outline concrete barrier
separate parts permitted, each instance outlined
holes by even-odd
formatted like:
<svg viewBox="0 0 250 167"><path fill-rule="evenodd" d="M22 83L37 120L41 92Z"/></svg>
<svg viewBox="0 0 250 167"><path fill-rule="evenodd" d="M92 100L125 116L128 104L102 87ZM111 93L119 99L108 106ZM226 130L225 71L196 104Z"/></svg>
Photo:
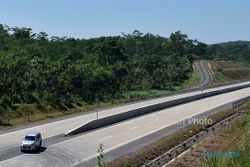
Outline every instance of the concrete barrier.
<svg viewBox="0 0 250 167"><path fill-rule="evenodd" d="M153 160L142 167L159 167L165 165L169 162L177 156L175 155L171 155L175 152L178 152L178 155L191 148L192 146L200 143L210 136L215 134L225 126L231 122L237 119L240 115L241 114L240 111L235 114L223 120L208 128L204 131L202 131L199 133L185 140L185 141L171 149L167 151L162 155ZM248 101L250 101L250 96L247 96L249 97L243 98L232 103L232 107L238 107L244 103ZM170 155L170 159L169 157Z"/></svg>
<svg viewBox="0 0 250 167"><path fill-rule="evenodd" d="M129 111L122 113L105 117L95 120L88 122L90 123L85 124L82 126L72 130L64 134L64 136L68 136L92 130L109 125L123 121L132 118L147 114L164 109L182 104L183 104L201 99L225 93L245 88L250 87L250 83L247 83L249 84L234 86L236 87L231 87L218 90L210 91L212 92L207 92L196 95L191 96L179 99L172 100L153 105L147 106Z"/></svg>

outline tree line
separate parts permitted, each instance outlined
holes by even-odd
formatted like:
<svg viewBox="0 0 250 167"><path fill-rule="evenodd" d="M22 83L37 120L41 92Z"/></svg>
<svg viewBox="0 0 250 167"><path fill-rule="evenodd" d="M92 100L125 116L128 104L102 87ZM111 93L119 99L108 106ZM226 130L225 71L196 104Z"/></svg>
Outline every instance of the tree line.
<svg viewBox="0 0 250 167"><path fill-rule="evenodd" d="M250 62L250 42L248 41L230 41L232 42L228 42L210 45L207 49L207 53L206 54L208 58L213 59L231 60L239 62L246 64L249 64Z"/></svg>
<svg viewBox="0 0 250 167"><path fill-rule="evenodd" d="M133 90L162 89L170 89L173 84L179 83L189 78L192 71L191 63L187 55L193 54L202 55L207 53L207 45L196 40L189 39L187 35L180 32L173 33L168 37L164 37L150 33L144 34L136 30L130 34L123 34L119 36L111 36L87 39L78 39L66 37L50 37L44 32L34 33L31 28L25 28L11 27L0 24L0 113L10 109L16 110L13 104L35 104L40 107L48 105L59 108L65 105L70 107L72 103L77 103L83 101L90 103L94 102L97 98L104 101L119 97L125 92Z"/></svg>

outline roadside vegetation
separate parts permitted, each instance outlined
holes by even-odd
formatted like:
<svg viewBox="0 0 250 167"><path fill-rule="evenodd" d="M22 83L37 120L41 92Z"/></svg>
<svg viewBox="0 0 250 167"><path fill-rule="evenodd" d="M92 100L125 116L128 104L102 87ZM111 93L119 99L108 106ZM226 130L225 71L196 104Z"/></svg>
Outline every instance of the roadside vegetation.
<svg viewBox="0 0 250 167"><path fill-rule="evenodd" d="M228 83L239 82L250 80L250 66L244 64L231 61L210 61L211 67L213 72L213 84L216 85L224 84Z"/></svg>
<svg viewBox="0 0 250 167"><path fill-rule="evenodd" d="M211 60L230 60L236 62L244 63L245 64L249 64L250 62L250 41L232 41L234 42L217 43L219 44L208 45L206 50L204 54L203 53L203 58Z"/></svg>
<svg viewBox="0 0 250 167"><path fill-rule="evenodd" d="M198 67L193 64L193 73L191 74L190 75L189 79L184 81L184 83L183 83L179 86L176 87L176 90L187 89L187 88L191 88L195 86L199 85L201 78L200 80L201 75L200 77L200 72L198 68Z"/></svg>
<svg viewBox="0 0 250 167"><path fill-rule="evenodd" d="M160 94L164 94L186 88L190 88L198 83L199 77L197 70L193 70L192 65L195 57L202 59L231 60L248 63L249 45L243 42L228 44L209 45L195 40L189 39L187 35L180 32L173 33L168 37L164 37L150 33L144 34L136 30L131 34L123 34L120 36L111 36L87 39L78 39L67 37L50 37L45 32L33 33L31 28L8 27L10 26L0 24L0 128L56 117L79 112L87 111L95 108L95 102L100 100L100 107L107 107L111 105L124 103L147 98ZM237 74L231 74L235 69L230 71L219 67L218 73L214 76L220 79L220 72L224 76L233 78ZM241 71L238 69L242 77L246 75L246 68Z"/></svg>
<svg viewBox="0 0 250 167"><path fill-rule="evenodd" d="M151 144L136 151L129 154L123 156L109 163L108 162L108 167L138 167L144 165L158 157L170 149L181 143L187 139L204 130L209 127L226 118L236 113L236 111L232 109L228 109L226 110L212 115L207 119L211 119L213 123L210 125L190 125L178 131Z"/></svg>
<svg viewBox="0 0 250 167"><path fill-rule="evenodd" d="M205 45L195 40L191 40L186 35L179 32L172 33L169 38L159 36L152 34L143 34L136 30L131 34L123 34L120 36L113 36L88 39L77 39L66 37L50 37L44 32L36 34L29 28L22 28L5 26L0 24L0 126L14 125L26 122L40 120L72 113L85 111L94 108L97 98L103 106L125 102L147 96L180 89L184 83L192 78L192 62L188 59L187 55L192 54L200 54L204 49Z"/></svg>
<svg viewBox="0 0 250 167"><path fill-rule="evenodd" d="M218 151L239 152L241 156L229 157L209 157L201 159L201 164L198 166L203 167L226 167L230 166L237 167L248 167L250 163L250 111L250 103L247 103L241 107L241 111L242 110L247 113L239 119L236 124L230 126L230 135L231 137L223 139L223 143L226 143L221 147L217 148ZM235 140L231 139L235 138Z"/></svg>

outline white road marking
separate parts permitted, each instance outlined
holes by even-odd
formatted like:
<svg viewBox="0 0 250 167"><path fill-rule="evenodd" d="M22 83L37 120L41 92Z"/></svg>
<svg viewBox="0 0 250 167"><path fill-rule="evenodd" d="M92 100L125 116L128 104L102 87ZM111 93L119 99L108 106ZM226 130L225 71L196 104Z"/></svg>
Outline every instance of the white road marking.
<svg viewBox="0 0 250 167"><path fill-rule="evenodd" d="M128 129L132 131L138 129L140 127L138 126L134 127Z"/></svg>
<svg viewBox="0 0 250 167"><path fill-rule="evenodd" d="M158 120L159 119L154 119L153 122L157 122Z"/></svg>
<svg viewBox="0 0 250 167"><path fill-rule="evenodd" d="M162 127L146 133L130 140L126 141L122 143L118 144L117 145L105 150L104 152L106 152L106 153L111 151L122 146L127 144L131 142L139 139L144 137L148 135L156 132L167 127L178 123L179 121L174 122L176 123L168 124ZM91 156L82 160L81 162L77 163L78 164L84 162L93 158L97 156L99 154L95 154ZM215 108L234 101L236 100L231 100L231 101L218 105L208 109L205 111L204 112L208 111ZM183 120L187 119L196 115L197 115L199 114L195 114L191 115L183 119Z"/></svg>
<svg viewBox="0 0 250 167"><path fill-rule="evenodd" d="M28 130L29 130L39 127L40 128L46 126L56 124L60 122L62 122L68 120L66 121L73 119L78 118L76 117L72 117L74 118L69 118L54 122L40 125L33 127L22 129L17 131ZM11 131L13 132L5 133L0 135L1 136L9 135L10 134L18 132L16 131ZM57 133L56 135L58 135Z"/></svg>
<svg viewBox="0 0 250 167"><path fill-rule="evenodd" d="M0 149L0 152L3 151L11 149L12 148L3 148L5 149Z"/></svg>
<svg viewBox="0 0 250 167"><path fill-rule="evenodd" d="M190 92L186 94L184 94L174 95L157 99L157 101L156 100L156 99L151 100L147 101L139 102L134 104L130 104L123 106L111 109L104 109L103 111L109 112L108 111L108 110L112 110L117 109L124 107L128 107L128 106L137 104L138 105L145 103L153 103L151 104L144 104L145 106L155 104L157 104L158 99L159 101L164 100L171 100L180 98L184 96L197 94L198 93L199 95L199 91L194 91L196 92ZM39 128L60 123L66 121L68 121L73 120L78 118L79 120L82 117L88 117L89 115L90 119L96 114L94 113L91 113L77 117L74 117L61 120L54 122L48 123L33 127L29 128L27 128L19 130L18 131L24 130L28 131L39 127ZM240 83L232 85L224 86L216 88L212 88L208 90L204 90L204 92L208 92L217 90L227 88L242 85L250 83L248 82L242 82L244 83ZM11 131L13 132L3 133L5 134L0 134L0 137L11 134L18 132L16 131ZM61 134L64 132L59 132L61 133L57 133L50 136L49 137ZM136 106L135 106L131 109L136 108ZM128 108L126 111L129 110ZM58 126L60 126L59 124Z"/></svg>
<svg viewBox="0 0 250 167"><path fill-rule="evenodd" d="M113 138L111 137L113 136L108 136L103 138L102 138L97 141L101 142L105 140Z"/></svg>
<svg viewBox="0 0 250 167"><path fill-rule="evenodd" d="M156 132L169 126L176 124L181 120L178 120L173 123L169 124L166 124L166 125L159 128L146 133L142 135L140 135L132 139L121 143L114 146L110 148L105 150L106 153L111 151L122 146L127 144L131 142L139 139L144 137L148 135ZM79 138L83 136L82 134L82 136L78 136L78 137L67 140L51 145L49 147L59 145L63 143L71 141ZM208 111L215 108L231 102L235 101L235 99L233 100L231 100L216 106L206 109L204 112ZM99 154L95 154L93 155L88 157L77 163L78 164L86 161L91 159L92 158L96 157ZM20 157L25 155L21 155L14 157L0 162L0 164L2 164L4 163ZM105 131L105 130L113 128L115 126L119 126L117 125L112 125L112 126L104 128L99 130L99 132L101 131ZM183 120L187 119L194 116L198 115L199 113L197 115L197 113L188 116L182 119Z"/></svg>
<svg viewBox="0 0 250 167"><path fill-rule="evenodd" d="M139 136L128 141L123 142L112 147L111 147L104 152L108 152L123 145L125 145L131 142L132 141L133 141L148 135L149 134L154 133L154 132L162 129L168 126L170 126L170 123L169 125L163 126L162 127L152 131ZM205 111L201 112L202 113L217 107L220 106L224 105L224 104L232 102L238 99L240 99L240 96L239 98L222 103L216 106L211 107L210 109L206 109ZM24 155L21 155L14 157L0 162L0 164L5 163L3 162L7 162L16 158L23 156ZM81 136L68 140L55 144L53 145L56 145L66 142L76 139L80 137L83 137ZM89 159L91 159L91 157L94 157L98 154L93 154L95 155L90 156L87 158L86 158L82 161L80 162L83 162ZM184 120L191 117L199 114L200 113L195 113L197 114L190 115L183 119L182 117L182 120ZM99 131L99 132L108 129L106 128L104 128ZM112 128L116 125L114 125L107 128L110 129L108 128ZM180 121L179 119L176 123ZM242 96L241 98L243 98ZM175 124L174 122L173 124ZM51 146L53 146L52 144Z"/></svg>

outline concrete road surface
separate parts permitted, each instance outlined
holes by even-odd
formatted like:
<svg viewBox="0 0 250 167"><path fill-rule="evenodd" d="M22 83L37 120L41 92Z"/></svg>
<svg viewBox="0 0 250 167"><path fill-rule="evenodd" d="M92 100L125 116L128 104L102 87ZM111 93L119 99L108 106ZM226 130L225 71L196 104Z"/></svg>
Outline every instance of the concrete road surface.
<svg viewBox="0 0 250 167"><path fill-rule="evenodd" d="M43 138L49 138L58 135L60 135L77 127L89 122L90 121L96 119L96 113L91 113L77 117L67 119L50 123L23 129L11 132L10 133L0 134L0 151L19 146L20 140L26 133L31 132L37 132L37 131L42 133ZM230 87L237 85L242 85L246 84L250 82L245 82L243 83L237 84L205 90L203 92L199 91L196 91L182 94L165 97L145 101L127 105L120 107L115 108L102 111L99 114L99 118L100 118L127 111L139 108L150 105L181 98L190 96L198 94ZM1 156L0 159L1 161Z"/></svg>
<svg viewBox="0 0 250 167"><path fill-rule="evenodd" d="M208 66L207 61L203 60L202 60L195 62L196 69L197 67L199 70L201 79L199 85L198 85L194 87L206 88L212 83L212 75L208 72L210 71Z"/></svg>
<svg viewBox="0 0 250 167"><path fill-rule="evenodd" d="M53 166L63 167L74 166L80 163L85 167L84 162L89 162L87 161L96 156L96 152L99 144L102 143L106 152L108 152L142 138L185 119L207 111L216 107L224 104L250 95L250 88L247 88L240 90L188 103L143 116L128 120L128 121L102 128L94 131L70 138L66 138L58 136L55 136L82 124L84 122L95 118L95 113L82 116L39 126L28 129L24 129L0 135L0 166L3 167L17 166L21 167L22 166L26 167L33 166L39 167L40 166L48 167ZM29 131L40 131L46 139L45 140L45 148L40 153L34 154L24 154L20 152L18 146L23 135ZM118 112L123 112L124 110L143 105L147 105L151 103L158 103L159 101L182 97L187 95L200 93L199 91L186 94L168 97L149 101L113 109L101 112L103 116ZM1 157L6 157L1 159Z"/></svg>

